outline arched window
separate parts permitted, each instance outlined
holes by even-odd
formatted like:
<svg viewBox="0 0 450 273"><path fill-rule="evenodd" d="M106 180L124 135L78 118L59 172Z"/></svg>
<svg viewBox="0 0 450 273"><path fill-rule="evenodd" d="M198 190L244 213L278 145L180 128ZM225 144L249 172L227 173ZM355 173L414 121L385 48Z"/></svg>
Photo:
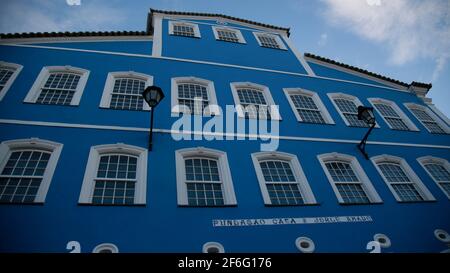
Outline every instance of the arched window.
<svg viewBox="0 0 450 273"><path fill-rule="evenodd" d="M317 94L317 93L298 88L284 88L283 90L293 110L296 117L299 122L311 123L324 124L335 124L324 105Z"/></svg>
<svg viewBox="0 0 450 273"><path fill-rule="evenodd" d="M101 99L100 108L106 108L124 110L150 110L150 107L145 103L142 97L142 94L145 88L153 84L153 77L149 75L144 74L131 71L126 72L109 72L107 78Z"/></svg>
<svg viewBox="0 0 450 273"><path fill-rule="evenodd" d="M276 152L262 152L258 153L253 153L252 158L263 197L265 205L292 205L315 204L316 201L305 175L296 156L291 154Z"/></svg>
<svg viewBox="0 0 450 273"><path fill-rule="evenodd" d="M29 139L25 139L5 141L0 144L0 203L44 203L63 145L59 143L34 138Z"/></svg>
<svg viewBox="0 0 450 273"><path fill-rule="evenodd" d="M416 159L419 162L429 175L437 184L450 200L450 163L445 159L427 156Z"/></svg>
<svg viewBox="0 0 450 273"><path fill-rule="evenodd" d="M242 118L247 118L258 119L256 118L264 119L281 120L280 113L279 115L278 107L276 106L271 94L269 88L265 86L253 83L247 82L234 82L230 84L234 100L237 110L238 116Z"/></svg>
<svg viewBox="0 0 450 273"><path fill-rule="evenodd" d="M439 134L450 134L450 128L435 114L427 107L418 104L410 103L405 103L405 105L408 109L419 121L430 133Z"/></svg>
<svg viewBox="0 0 450 273"><path fill-rule="evenodd" d="M221 115L217 105L217 100L215 92L214 83L211 81L194 77L178 77L176 78L172 78L171 94L172 93L171 99L172 113L180 113L200 115Z"/></svg>
<svg viewBox="0 0 450 273"><path fill-rule="evenodd" d="M0 102L6 94L23 67L22 65L12 63L8 63L0 61Z"/></svg>
<svg viewBox="0 0 450 273"><path fill-rule="evenodd" d="M176 151L177 188L177 192L178 204L182 206L194 206L198 207L236 205L236 200L230 171L227 156L225 152L200 147L198 148L189 148Z"/></svg>
<svg viewBox="0 0 450 273"><path fill-rule="evenodd" d="M336 153L332 153L328 154L324 154L317 156L335 193L340 203L345 204L381 203L382 201L369 179L355 157L348 155Z"/></svg>
<svg viewBox="0 0 450 273"><path fill-rule="evenodd" d="M82 204L109 205L137 205L146 203L147 161L147 150L143 148L119 143L117 144L95 146L91 148L87 164L79 201Z"/></svg>
<svg viewBox="0 0 450 273"><path fill-rule="evenodd" d="M394 130L414 131L418 131L418 129L404 113L397 105L395 102L379 98L369 98L368 100L373 106L390 128Z"/></svg>
<svg viewBox="0 0 450 273"><path fill-rule="evenodd" d="M357 113L358 115L358 107L363 105L360 100L356 97L351 95L340 93L327 93L328 96L343 120L347 126L358 127L368 127L368 124L362 120L358 120Z"/></svg>
<svg viewBox="0 0 450 273"><path fill-rule="evenodd" d="M33 103L57 105L79 105L80 100L89 76L89 71L84 69L70 66L46 66L48 67L43 67L39 75L25 98L24 102Z"/></svg>
<svg viewBox="0 0 450 273"><path fill-rule="evenodd" d="M389 155L380 155L371 158L371 160L398 202L409 202L435 200L435 199L409 165L403 158Z"/></svg>

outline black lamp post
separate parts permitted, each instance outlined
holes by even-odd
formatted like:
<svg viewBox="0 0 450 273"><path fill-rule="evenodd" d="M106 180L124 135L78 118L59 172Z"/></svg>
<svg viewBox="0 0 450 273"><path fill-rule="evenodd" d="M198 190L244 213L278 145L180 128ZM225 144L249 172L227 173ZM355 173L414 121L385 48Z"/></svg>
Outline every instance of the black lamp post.
<svg viewBox="0 0 450 273"><path fill-rule="evenodd" d="M360 150L366 159L369 159L366 151L365 150L366 142L368 138L368 137L375 126L376 125L375 118L372 107L359 106L358 109L358 120L362 120L367 123L370 127L368 131L364 137L358 145L357 145L359 150Z"/></svg>
<svg viewBox="0 0 450 273"><path fill-rule="evenodd" d="M154 109L160 102L164 97L164 94L161 88L157 86L149 86L143 91L142 95L144 99L150 107L152 109L150 110L151 114L150 132L149 139L149 145L148 150L151 151L152 149L152 142L153 122L153 113Z"/></svg>

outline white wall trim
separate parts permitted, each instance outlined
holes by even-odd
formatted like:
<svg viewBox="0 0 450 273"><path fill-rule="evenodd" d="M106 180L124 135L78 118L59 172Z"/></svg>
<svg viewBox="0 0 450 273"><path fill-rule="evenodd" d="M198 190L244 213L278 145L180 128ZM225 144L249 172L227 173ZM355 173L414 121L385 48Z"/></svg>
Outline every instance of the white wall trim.
<svg viewBox="0 0 450 273"><path fill-rule="evenodd" d="M229 64L213 62L196 60L161 56L154 56L142 54L125 53L108 51L91 50L79 49L56 47L46 46L13 44L9 44L5 46L21 47L28 48L36 48L54 50L69 51L89 53L98 54L113 55L130 57L145 58L150 58L167 60L172 61L184 62L209 65L250 70L281 74L297 76L302 77L313 77L305 74L294 72L276 70L261 68ZM332 81L339 82L354 84L360 86L365 86L401 92L406 92L399 89L383 86L353 81L339 79L319 76L315 76L314 78Z"/></svg>
<svg viewBox="0 0 450 273"><path fill-rule="evenodd" d="M290 38L286 35L282 35L282 37L283 39L294 54L299 61L300 63L306 71L309 76L314 77L316 76L315 72L312 69L307 62L304 57L300 52L295 46Z"/></svg>
<svg viewBox="0 0 450 273"><path fill-rule="evenodd" d="M6 69L14 70L13 74L10 77L6 83L0 91L0 102L9 90L11 86L14 82L17 77L21 71L23 67L22 65L13 63L9 63L1 61L0 62L0 68L8 68Z"/></svg>
<svg viewBox="0 0 450 273"><path fill-rule="evenodd" d="M382 201L375 188L356 158L356 157L350 155L338 153L334 152L335 153L329 153L317 155L317 157L328 180L340 204L345 204L345 203L337 187L336 186L336 182L334 181L325 164L329 161L341 161L350 164L356 176L358 177L359 183L363 188L365 192L371 203L381 203Z"/></svg>
<svg viewBox="0 0 450 273"><path fill-rule="evenodd" d="M425 201L432 201L436 200L429 190L426 187L421 180L415 173L406 161L406 160L400 157L385 154L372 157L370 159L384 181L398 202L402 202L401 198L400 198L395 190L392 186L390 182L388 181L379 167L378 164L385 163L391 163L400 165L402 169L408 177L410 181L414 184L416 189Z"/></svg>
<svg viewBox="0 0 450 273"><path fill-rule="evenodd" d="M211 115L210 114L218 116L221 114L218 105L214 83L213 81L191 76L187 77L175 77L171 78L171 112L175 114L184 113L189 113L194 115L195 113L192 112L192 109L189 109L183 105L180 106L178 102L178 85L184 83L198 84L202 85L206 87L209 101L208 106L203 113L207 116Z"/></svg>
<svg viewBox="0 0 450 273"><path fill-rule="evenodd" d="M179 25L183 26L192 27L192 28L194 32L194 37L199 38L201 38L201 34L197 23L190 23L183 21L176 21L170 20L169 19L168 24L169 35L177 35L175 34L174 33L174 27L175 25ZM188 36L184 36L180 35L183 37L190 37Z"/></svg>
<svg viewBox="0 0 450 273"><path fill-rule="evenodd" d="M118 143L116 144L111 144L92 146L88 158L79 199L79 204L92 204L92 197L95 185L95 179L99 164L100 158L102 155L112 153L117 153L136 156L138 157L137 163L135 192L134 201L134 205L146 204L147 173L147 162L148 154L147 149L141 147L123 144L124 143Z"/></svg>
<svg viewBox="0 0 450 273"><path fill-rule="evenodd" d="M437 181L435 178L429 171L425 166L425 165L430 164L436 164L441 165L444 169L445 167L446 171L450 173L450 163L446 159L430 156L425 156L423 157L417 158L417 160L422 167L427 173L431 178L449 199L450 199L450 194L446 192L440 183L444 182L445 183L444 181Z"/></svg>
<svg viewBox="0 0 450 273"><path fill-rule="evenodd" d="M425 106L414 103L404 103L405 106L410 112L425 128L428 132L432 133L431 131L424 123L412 110L413 109L419 109L425 111L438 125L440 127L444 130L446 134L450 134L450 127L444 122L429 108Z"/></svg>
<svg viewBox="0 0 450 273"><path fill-rule="evenodd" d="M280 160L288 162L294 175L305 204L315 204L317 203L306 176L303 171L299 161L296 155L286 153L282 152L260 152L256 153L252 153L251 156L252 160L255 170L264 202L267 206L272 204L267 188L267 185L260 165L260 161L271 160Z"/></svg>
<svg viewBox="0 0 450 273"><path fill-rule="evenodd" d="M162 36L163 38L162 31L162 16L158 14L153 15L154 29L154 35L152 47L152 56L155 57L160 57L162 54Z"/></svg>
<svg viewBox="0 0 450 273"><path fill-rule="evenodd" d="M42 88L46 82L51 73L59 73L57 72L66 73L73 73L81 76L79 81L70 105L74 106L78 106L80 102L83 93L86 86L90 71L85 69L70 66L66 65L67 66L47 66L43 67L31 88L25 98L23 102L32 103L36 103L37 100L41 92Z"/></svg>
<svg viewBox="0 0 450 273"><path fill-rule="evenodd" d="M236 43L246 44L246 42L240 30L238 29L233 28L225 26L221 26L217 25L216 26L212 26L212 28L214 35L215 39L219 41L225 41L221 39L220 38L218 34L218 30L233 32L235 33L239 41ZM226 41L229 42L231 41Z"/></svg>
<svg viewBox="0 0 450 273"><path fill-rule="evenodd" d="M185 163L185 158L190 157L207 157L212 158L218 161L218 168L223 190L224 205L237 205L230 168L228 162L227 153L222 151L200 147L181 149L175 151L176 168L177 190L177 195L178 205L187 206L188 202L186 182Z"/></svg>
<svg viewBox="0 0 450 273"><path fill-rule="evenodd" d="M149 86L153 85L153 76L145 74L132 71L122 71L120 72L110 72L108 73L104 88L102 95L100 104L99 108L110 108L110 104L113 90L115 83L116 78L132 78L145 81L145 88ZM149 105L145 103L143 105L143 110L149 111L150 109Z"/></svg>
<svg viewBox="0 0 450 273"><path fill-rule="evenodd" d="M145 42L154 40L152 35L144 36L139 36L96 36L74 37L51 37L29 38L12 38L0 39L0 44L36 44L59 43L78 43L101 42Z"/></svg>
<svg viewBox="0 0 450 273"><path fill-rule="evenodd" d="M324 138L310 137L288 136L277 136L273 135L251 134L230 133L218 132L211 132L213 133L185 130L185 131L157 128L153 128L155 133L178 134L187 134L209 136L236 137L247 138L251 137L253 138L274 139L298 141L308 141L317 142L334 143L355 144L359 144L361 140ZM68 128L91 129L106 130L123 131L144 132L148 133L148 127L130 127L106 125L82 124L57 122L35 121L18 120L8 119L0 119L0 123L6 124L23 125ZM396 146L405 147L432 148L439 149L450 149L450 146L444 145L423 144L415 143L386 142L382 141L367 141L367 144L376 145Z"/></svg>
<svg viewBox="0 0 450 273"><path fill-rule="evenodd" d="M245 118L244 106L242 106L237 92L239 88L253 88L262 91L267 104L268 110L270 110L270 116L272 120L282 120L281 116L279 112L278 105L274 101L270 91L268 87L266 86L250 82L231 82L230 85L232 93L233 98L236 106L237 115L241 118Z"/></svg>
<svg viewBox="0 0 450 273"><path fill-rule="evenodd" d="M350 124L338 106L335 102L334 99L344 99L353 101L355 103L356 107L360 106L364 106L358 97L349 94L341 93L327 93L327 95L344 122L347 126L352 127L357 127L359 126L354 126L350 125ZM379 124L376 122L375 128L380 128Z"/></svg>
<svg viewBox="0 0 450 273"><path fill-rule="evenodd" d="M252 32L256 40L260 47L264 47L262 44L260 40L261 35L262 36L266 36L269 37L274 38L277 43L279 47L280 48L265 47L266 48L283 50L287 50L287 48L283 41L278 34L274 34L265 32L252 31L254 32Z"/></svg>
<svg viewBox="0 0 450 273"><path fill-rule="evenodd" d="M305 95L311 97L318 108L320 112L323 119L325 120L326 124L335 124L335 123L322 101L316 92L315 92L300 88L283 88L283 91L291 107L291 108L299 122L303 122L303 121L295 106L294 102L292 100L291 95Z"/></svg>
<svg viewBox="0 0 450 273"><path fill-rule="evenodd" d="M378 109L375 104L384 104L389 106L399 115L401 119L406 125L409 129L411 131L420 131L415 125L408 117L398 106L394 101L386 100L388 99L376 98L368 98L367 100L371 103L373 107L378 113L382 118L385 123L390 127L388 128L395 130L391 125L386 119L384 115Z"/></svg>
<svg viewBox="0 0 450 273"><path fill-rule="evenodd" d="M50 157L48 162L38 191L35 198L34 203L44 203L60 156L63 146L63 144L37 138L31 138L27 139L16 139L12 140L4 141L0 144L0 169L2 172L11 154L15 150L20 149L24 149L43 150L51 153Z"/></svg>
<svg viewBox="0 0 450 273"><path fill-rule="evenodd" d="M411 93L408 89L408 87L403 87L405 86L400 85L374 77L368 75L363 73L360 73L356 71L342 67L338 65L329 64L329 63L317 60L316 59L305 56L306 61L314 63L332 69L336 70L359 77L364 78L371 81L377 82L381 84L389 86L399 91L410 93Z"/></svg>

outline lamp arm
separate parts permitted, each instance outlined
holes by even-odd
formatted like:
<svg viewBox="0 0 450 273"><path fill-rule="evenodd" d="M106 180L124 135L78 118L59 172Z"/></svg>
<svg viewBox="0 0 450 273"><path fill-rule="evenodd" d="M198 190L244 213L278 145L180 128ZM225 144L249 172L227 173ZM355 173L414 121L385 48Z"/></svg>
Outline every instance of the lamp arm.
<svg viewBox="0 0 450 273"><path fill-rule="evenodd" d="M369 159L366 151L365 150L366 143L369 136L371 132L374 128L376 124L375 122L369 129L362 140L361 141L357 146L358 146L358 148L362 153L367 160Z"/></svg>

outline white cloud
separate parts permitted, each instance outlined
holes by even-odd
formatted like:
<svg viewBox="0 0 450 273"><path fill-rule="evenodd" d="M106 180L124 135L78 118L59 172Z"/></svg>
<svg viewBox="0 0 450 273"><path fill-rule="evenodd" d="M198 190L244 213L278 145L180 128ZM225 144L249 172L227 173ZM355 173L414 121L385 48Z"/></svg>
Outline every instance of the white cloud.
<svg viewBox="0 0 450 273"><path fill-rule="evenodd" d="M326 45L328 40L328 37L327 33L323 33L323 35L322 33L318 42L318 45L322 47Z"/></svg>
<svg viewBox="0 0 450 273"><path fill-rule="evenodd" d="M333 24L340 27L344 27L364 38L378 43L388 49L390 53L390 64L402 65L419 58L430 59L436 62L436 68L433 77L437 78L450 58L450 0L444 0L414 1L410 0L322 0L326 5L325 16Z"/></svg>
<svg viewBox="0 0 450 273"><path fill-rule="evenodd" d="M103 2L85 1L80 5L68 5L65 0L58 1L38 0L8 0L3 3L0 12L0 33L29 32L47 32L70 31L96 31L121 30L121 26L126 18L124 11L117 3L114 5L113 1ZM69 3L74 3L73 0Z"/></svg>

